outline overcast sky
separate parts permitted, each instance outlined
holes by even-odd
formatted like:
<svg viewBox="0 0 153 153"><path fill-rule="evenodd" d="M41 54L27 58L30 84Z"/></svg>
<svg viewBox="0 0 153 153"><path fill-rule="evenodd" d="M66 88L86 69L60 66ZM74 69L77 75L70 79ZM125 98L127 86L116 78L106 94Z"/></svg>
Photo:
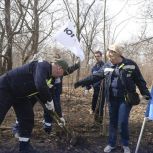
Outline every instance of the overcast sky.
<svg viewBox="0 0 153 153"><path fill-rule="evenodd" d="M107 10L110 17L113 17L113 24L115 25L119 25L116 31L116 35L118 35L116 41L118 42L122 41L126 41L130 39L133 39L140 34L143 28L145 20L142 19L141 16L142 13L146 8L143 0L107 0ZM151 29L153 25L148 25L147 29L149 30L148 35L152 35L153 33L150 33ZM113 27L112 29L114 30ZM115 29L115 26L114 27Z"/></svg>
<svg viewBox="0 0 153 153"><path fill-rule="evenodd" d="M147 3L143 0L107 0L107 11L106 13L108 18L110 18L112 22L111 32L113 33L115 29L116 25L117 26L117 30L116 28L114 39L116 39L112 42L118 42L120 43L130 41L138 41L138 39L137 39L141 34L142 30L143 32L145 20L143 19L142 18L142 14L146 7L144 4ZM151 24L147 26L148 36L153 36L153 25ZM102 9L104 0L96 0L96 3L100 3L97 5L101 5ZM87 2L85 3L90 3L94 0L84 0ZM103 16L103 11L101 13ZM112 43L111 39L110 42L111 43Z"/></svg>

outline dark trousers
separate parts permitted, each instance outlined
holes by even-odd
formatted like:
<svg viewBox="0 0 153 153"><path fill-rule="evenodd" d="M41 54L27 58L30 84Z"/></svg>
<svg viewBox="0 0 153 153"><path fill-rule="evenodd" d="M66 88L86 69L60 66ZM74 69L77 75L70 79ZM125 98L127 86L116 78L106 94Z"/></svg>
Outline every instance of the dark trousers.
<svg viewBox="0 0 153 153"><path fill-rule="evenodd" d="M2 123L9 109L13 106L18 119L19 119L20 127L19 132L21 137L25 137L29 138L31 136L32 128L33 130L34 120L34 115L32 107L32 105L27 98L22 99L18 99L14 98L8 90L4 89L0 89L0 124Z"/></svg>
<svg viewBox="0 0 153 153"><path fill-rule="evenodd" d="M113 148L116 144L117 136L117 132L119 131L121 139L121 141L122 145L127 146L128 146L129 137L128 124L129 116L132 106L130 106L124 103L124 100L118 99L111 99L109 105L109 115L110 119L109 130L109 137L108 144L112 146Z"/></svg>
<svg viewBox="0 0 153 153"><path fill-rule="evenodd" d="M11 107L13 103L13 100L11 95L8 91L7 89L0 89L0 125L1 125L8 111Z"/></svg>
<svg viewBox="0 0 153 153"><path fill-rule="evenodd" d="M96 108L98 98L99 94L99 92L100 88L98 87L96 87L95 86L93 95L92 100L92 111L94 112Z"/></svg>
<svg viewBox="0 0 153 153"><path fill-rule="evenodd" d="M92 100L92 109L94 113L95 111L95 114L99 116L103 116L103 111L105 100L104 90L102 89L99 88L101 87L95 87L94 90L94 92Z"/></svg>
<svg viewBox="0 0 153 153"><path fill-rule="evenodd" d="M24 137L28 138L31 137L32 130L34 126L34 114L33 109L34 103L32 103L28 98L25 98L21 99L17 99L15 103L13 103L13 107L17 117L17 119L19 123L19 133L20 137Z"/></svg>

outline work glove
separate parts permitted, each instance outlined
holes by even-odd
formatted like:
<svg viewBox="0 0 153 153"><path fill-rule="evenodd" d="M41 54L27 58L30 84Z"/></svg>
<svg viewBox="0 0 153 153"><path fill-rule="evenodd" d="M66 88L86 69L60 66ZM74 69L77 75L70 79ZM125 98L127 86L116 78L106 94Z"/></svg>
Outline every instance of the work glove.
<svg viewBox="0 0 153 153"><path fill-rule="evenodd" d="M62 117L61 116L59 123L57 124L61 127L65 126L66 123L64 118Z"/></svg>
<svg viewBox="0 0 153 153"><path fill-rule="evenodd" d="M146 100L150 100L151 99L151 95L143 95L143 98Z"/></svg>
<svg viewBox="0 0 153 153"><path fill-rule="evenodd" d="M43 120L43 127L44 131L48 134L50 134L52 130L52 124L50 123L48 123Z"/></svg>
<svg viewBox="0 0 153 153"><path fill-rule="evenodd" d="M88 92L90 92L86 89L85 88L83 95L86 96L87 96Z"/></svg>
<svg viewBox="0 0 153 153"><path fill-rule="evenodd" d="M48 110L55 111L55 109L54 105L53 100L51 101L47 101L47 103L45 105Z"/></svg>
<svg viewBox="0 0 153 153"><path fill-rule="evenodd" d="M145 100L150 100L152 98L150 93L149 90L145 89L147 90L144 90L142 95Z"/></svg>

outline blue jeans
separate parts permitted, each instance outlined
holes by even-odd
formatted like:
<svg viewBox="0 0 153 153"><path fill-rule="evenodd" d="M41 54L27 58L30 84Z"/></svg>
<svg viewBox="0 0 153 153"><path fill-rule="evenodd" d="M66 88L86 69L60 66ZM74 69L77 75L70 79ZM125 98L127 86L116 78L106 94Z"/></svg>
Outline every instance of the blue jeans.
<svg viewBox="0 0 153 153"><path fill-rule="evenodd" d="M127 146L128 146L129 137L128 122L129 116L132 106L125 104L123 99L119 99L113 98L111 100L110 98L109 109L110 124L109 127L109 137L108 144L112 146L113 148L116 144L117 136L118 129L119 131L122 145Z"/></svg>

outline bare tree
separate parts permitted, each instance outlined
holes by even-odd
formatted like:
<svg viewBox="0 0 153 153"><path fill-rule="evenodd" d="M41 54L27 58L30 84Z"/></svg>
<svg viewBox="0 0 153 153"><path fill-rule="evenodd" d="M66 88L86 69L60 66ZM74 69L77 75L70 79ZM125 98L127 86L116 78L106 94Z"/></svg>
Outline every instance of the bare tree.
<svg viewBox="0 0 153 153"><path fill-rule="evenodd" d="M107 0L104 0L104 6L103 19L104 17L103 24L103 37L104 51L104 59L106 62L106 29L105 31L106 23L106 4Z"/></svg>
<svg viewBox="0 0 153 153"><path fill-rule="evenodd" d="M64 3L67 11L67 13L69 17L69 19L73 20L76 26L77 31L76 34L77 32L77 37L80 42L81 38L81 35L82 31L84 28L86 24L87 20L87 16L88 16L91 9L95 2L95 0L92 1L90 5L89 3L88 5L83 2L85 1L82 1L76 0L76 6L73 2L73 4L71 3L67 0L63 0ZM79 80L80 72L80 68L77 72L77 75L76 80ZM75 8L77 9L74 9Z"/></svg>
<svg viewBox="0 0 153 153"><path fill-rule="evenodd" d="M11 17L10 8L10 0L5 0L5 25L6 29L7 41L7 46L5 55L9 58L7 59L9 59L7 64L8 64L7 70L8 68L8 70L12 68L12 49L13 37L13 33L12 29L10 15Z"/></svg>
<svg viewBox="0 0 153 153"><path fill-rule="evenodd" d="M0 35L0 74L1 74L5 71L6 67L5 68L4 63L8 63L8 58L6 56L2 55L3 49L3 45L5 33L5 29L4 24L3 26L1 19L0 22L0 30L1 28ZM5 62L3 62L4 59Z"/></svg>
<svg viewBox="0 0 153 153"><path fill-rule="evenodd" d="M96 6L95 8L91 9L91 10L88 17L87 18L87 23L84 28L84 30L81 36L82 36L82 37L84 41L86 46L84 48L85 50L86 64L85 66L89 69L89 62L90 58L92 58L94 54L93 54L97 47L98 46L102 46L100 45L101 43L101 38L99 41L98 38L100 37L96 38L100 34L102 30L102 26L103 16L101 14L101 5L100 7ZM100 42L99 44L97 43Z"/></svg>
<svg viewBox="0 0 153 153"><path fill-rule="evenodd" d="M49 37L54 29L54 23L59 19L55 17L55 13L56 14L58 10L49 11L54 0L47 0L43 1L33 0L32 2L31 0L28 9L28 14L25 20L24 28L21 36L18 37L16 42L15 43L15 47L20 51L22 58L22 63L23 63L27 62L32 55L35 54L40 51L40 47L41 49L43 45L42 45L45 40ZM48 23L48 27L45 27L44 24L46 23L44 19L44 18L46 19ZM24 6L21 8L25 10L28 7ZM21 38L22 36L22 40Z"/></svg>
<svg viewBox="0 0 153 153"><path fill-rule="evenodd" d="M2 68L3 72L7 70L12 69L12 64L13 66L12 60L12 58L13 46L15 34L16 35L20 34L22 28L25 15L21 11L19 8L20 8L21 3L17 3L20 5L16 5L14 4L21 1L18 0L14 1L6 0L1 2L1 9L2 7L1 15L2 19L0 22L1 33L0 34L0 67ZM14 5L16 7L11 7Z"/></svg>

